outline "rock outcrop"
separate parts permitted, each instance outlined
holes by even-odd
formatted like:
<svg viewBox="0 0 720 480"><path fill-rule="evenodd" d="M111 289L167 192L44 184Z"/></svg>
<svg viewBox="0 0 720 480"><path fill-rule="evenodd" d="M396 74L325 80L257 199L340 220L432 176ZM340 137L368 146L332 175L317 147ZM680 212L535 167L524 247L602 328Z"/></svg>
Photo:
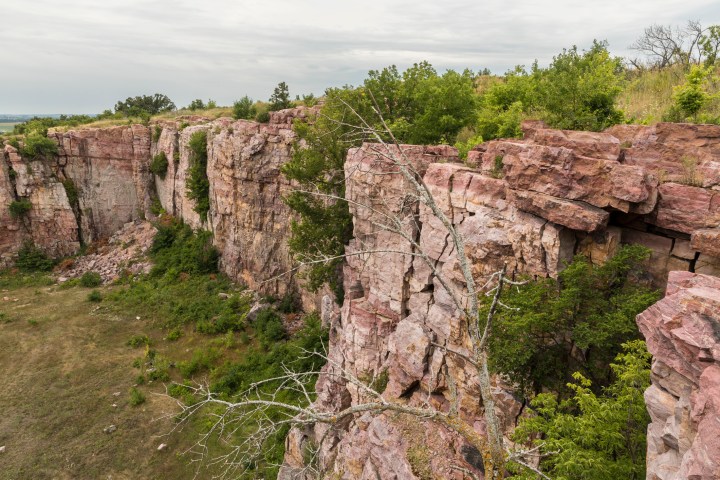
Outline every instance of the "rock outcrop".
<svg viewBox="0 0 720 480"><path fill-rule="evenodd" d="M696 444L712 449L718 429L709 426L715 408L716 352L709 342L716 333L717 291L711 276L720 274L720 127L697 125L618 126L601 133L560 131L535 123L526 125L524 139L490 141L473 149L463 164L452 147L402 146L402 153L456 230L463 235L472 273L479 286L505 264L511 273L554 277L575 254L582 253L596 263L603 263L623 244L641 244L652 250L648 281L665 288L669 271L692 272L672 274L666 299L639 320L657 359L648 400L653 416L650 478L703 478L715 465ZM292 214L281 198L292 187L279 170L290 157L295 139L290 122L309 113L302 108L272 113L269 123L190 117L144 126L137 125L50 133L60 148L57 158L28 160L7 144L0 154L0 201L5 205L25 199L33 206L26 214L14 219L6 207L0 210L0 267L9 265L23 242L30 241L53 255L71 255L85 242L106 239L126 224L156 214L159 207L196 228L212 230L225 273L266 294L282 295L302 288L295 276L284 274L294 266L287 245ZM462 418L480 434L485 428L476 375L462 356L447 351L466 352L469 346L457 302L465 288L454 246L445 227L418 198L412 184L371 143L350 151L346 162L347 194L354 221L354 238L347 247L348 261L344 268L345 302L339 315L331 315L332 303L309 297L308 305L322 303L331 329L330 356L334 362L317 383L318 402L334 411L363 401L363 391L333 375L332 368L345 368L363 380L386 382L385 394L394 401L447 408L453 378ZM437 427L425 438L400 416L361 416L330 430L320 425L291 433L283 478L291 478L302 463L303 443L324 438L320 453L321 465L339 478L417 478L426 467L447 478L463 478L453 465L482 474L476 453L455 434ZM195 132L206 131L210 210L201 218L187 194L188 171L192 162L189 140ZM508 433L523 407L498 379L493 386L498 416ZM163 152L169 163L164 179L150 173L151 158ZM432 446L433 456L419 455L417 442Z"/></svg>
<svg viewBox="0 0 720 480"><path fill-rule="evenodd" d="M669 270L717 272L718 184L685 185L687 178L662 176L644 158L661 157L681 173L683 157L671 158L671 152L680 152L679 139L692 143L695 154L704 159L703 171L711 172L717 155L713 141L698 140L698 136L720 139L720 128L700 129L690 125L638 127L633 134L646 133L632 162L627 162L628 142L611 132L597 133L556 131L535 124L523 140L493 141L477 147L461 165L453 148L402 146L404 158L421 177L441 209L465 239L465 247L477 284L482 286L491 274L506 264L510 272L544 277L556 275L577 252L600 264L615 253L622 243L642 244L652 250L649 281L664 287ZM349 255L344 274L346 296L341 315L331 326L330 357L334 363L318 381L318 405L336 411L365 401L362 390L338 379L337 368L342 368L363 379L388 378L384 395L391 401L419 405L429 402L436 408L449 408L450 398L449 376L455 380L461 415L480 434L485 428L476 373L461 357L446 351L468 352L469 344L458 309L448 292L463 293L464 281L446 227L420 202L412 185L387 159L387 150L371 144L350 151L346 162L347 195L354 220L354 238L345 251ZM411 437L389 444L380 440L376 432L397 433L406 419L382 414L373 418L366 415L330 431L324 426L293 432L288 441L287 463L281 478L297 478L302 459L292 453L302 451L304 443L326 439L320 450L322 467L338 478L418 478ZM442 458L433 471L445 478L463 478L448 466L452 464L482 474L462 453L463 441L434 423L431 428L454 446L430 452L428 458ZM522 406L497 379L493 386L498 416L507 432L511 431ZM676 132L672 135L649 135L651 129Z"/></svg>
<svg viewBox="0 0 720 480"><path fill-rule="evenodd" d="M636 318L653 358L651 378L653 384L644 394L652 422L648 429L648 480L716 480L720 474L720 427L717 422L720 417L720 278L685 272L671 272L665 298L649 308Z"/></svg>
<svg viewBox="0 0 720 480"><path fill-rule="evenodd" d="M291 185L280 173L280 167L291 158L295 135L292 130L292 120L307 117L311 110L301 107L273 113L268 124L222 118L213 121L200 117L182 117L172 121L161 121L150 126L134 125L50 133L49 137L58 143L57 157L28 162L21 158L13 147L5 146L0 171L0 200L4 206L17 199L28 198L33 206L26 217L14 219L5 207L0 214L0 266L10 266L21 244L28 239L53 256L71 255L77 252L81 244L107 240L127 223L153 217L160 207L193 227L212 230L215 244L221 252L221 269L231 277L262 293L280 296L290 293L301 293L306 306L313 308L321 302L316 296L302 292L299 280L291 272L294 265L287 243L290 231L291 212L282 199ZM206 131L208 158L207 174L210 185L210 209L205 219L194 210L195 202L188 198L186 182L192 153L188 145L192 135L199 131ZM152 157L162 152L168 160L168 168L164 178L152 174L149 169Z"/></svg>

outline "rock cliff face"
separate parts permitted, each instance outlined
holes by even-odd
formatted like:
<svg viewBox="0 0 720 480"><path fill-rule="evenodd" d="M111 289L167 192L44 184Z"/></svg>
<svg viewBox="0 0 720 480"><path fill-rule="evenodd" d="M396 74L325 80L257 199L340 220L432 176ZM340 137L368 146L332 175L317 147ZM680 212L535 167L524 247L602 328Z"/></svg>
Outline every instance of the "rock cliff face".
<svg viewBox="0 0 720 480"><path fill-rule="evenodd" d="M619 126L602 133L558 131L527 123L524 139L491 141L475 148L461 164L453 147L403 146L401 150L456 229L463 234L472 271L479 285L506 263L510 272L553 277L574 254L581 253L601 264L624 243L642 244L652 249L649 280L664 288L670 271L680 271L669 278L668 297L638 319L656 359L648 403L653 414L650 451L650 479L707 478L718 456L713 441L720 429L712 426L716 383L717 287L712 275L720 275L720 127L693 125ZM277 276L293 267L287 244L291 214L280 198L292 187L279 173L293 146L292 119L308 115L303 108L273 113L268 124L222 119L183 118L146 127L138 125L50 134L60 147L57 158L27 161L10 145L0 151L0 201L2 205L28 198L33 206L26 215L14 219L7 208L0 209L0 266L8 266L22 243L28 240L54 255L71 255L85 242L108 238L128 221L152 216L153 203L195 227L212 230L225 273L264 293L280 295L301 288L294 276ZM446 347L463 353L470 346L451 294L465 290L455 251L444 226L414 194L411 184L379 153L375 144L349 151L346 164L347 194L354 220L354 238L346 249L349 256L344 272L346 299L339 316L331 321L330 359L359 378L386 383L385 395L397 401L448 408L453 378L463 419L481 434L485 428L475 372L459 355L446 355ZM305 442L323 440L320 463L339 478L418 479L427 468L447 478L463 478L456 465L481 475L479 455L455 435L440 428L422 429L398 415L362 416L329 431L321 426L291 432L283 477L291 479L302 464ZM197 130L206 132L211 207L206 218L199 217L185 189L192 156L187 143ZM362 391L338 380L329 366L317 385L319 403L336 410L363 401ZM522 407L498 381L493 385L498 415L506 432L511 430ZM151 158L162 151L170 162L164 179L149 173ZM389 214L401 220L393 229L384 228Z"/></svg>
<svg viewBox="0 0 720 480"><path fill-rule="evenodd" d="M671 272L665 298L638 316L637 322L647 341L648 349L653 355L651 386L644 394L652 420L648 430L648 480L706 480L717 479L720 472L720 442L718 420L720 416L720 278L706 275L683 272Z"/></svg>
<svg viewBox="0 0 720 480"><path fill-rule="evenodd" d="M291 123L294 118L305 117L307 111L303 108L275 113L268 124L239 120L221 119L180 129L177 123L162 124L157 144L153 145L153 154L163 151L170 162L165 179L156 178L157 194L164 209L195 227L202 227L213 231L215 243L221 253L221 267L229 276L243 282L253 289L282 296L292 290L300 291L299 286L293 275L281 275L292 269L293 263L287 244L290 232L291 212L281 199L289 191L290 183L280 174L280 167L290 159L295 138ZM208 177L210 185L210 210L206 219L202 219L193 209L195 203L187 198L186 179L191 153L187 146L192 134L201 130L207 131L208 153Z"/></svg>
<svg viewBox="0 0 720 480"><path fill-rule="evenodd" d="M153 202L195 228L209 229L213 232L215 244L222 254L221 267L229 276L263 293L282 296L290 292L302 293L296 275L281 275L294 267L287 245L291 216L289 208L281 201L291 184L280 175L280 167L290 159L295 138L291 121L308 115L308 109L299 108L273 113L268 124L222 118L214 121L198 117L184 117L174 121L165 121L149 127L138 125L50 133L49 137L59 145L59 154L54 158L29 162L22 159L14 148L5 145L0 164L0 203L8 206L13 200L27 198L33 207L24 218L13 219L6 207L0 213L0 266L10 266L22 243L28 239L53 256L69 255L78 251L81 243L107 239L129 221L153 216ZM194 212L195 202L187 197L186 180L191 161L190 138L197 131L207 131L208 166L207 171L210 184L210 210L206 219ZM149 170L151 158L161 152L168 158L168 169L164 179L154 175ZM315 297L305 293L304 299L307 306L315 306Z"/></svg>
<svg viewBox="0 0 720 480"><path fill-rule="evenodd" d="M482 286L490 274L507 264L510 272L553 277L575 253L584 253L597 263L602 263L624 243L643 244L651 249L650 280L663 287L670 270L692 271L718 275L717 241L720 222L720 186L716 174L720 128L665 124L654 127L619 128L605 133L569 132L528 125L524 140L492 141L471 150L467 164L460 164L453 148L402 146L405 157L423 179L440 207L465 238L465 246L477 283ZM354 218L354 237L347 249L349 256L344 275L346 296L341 315L331 326L330 356L334 364L318 382L318 403L336 411L365 399L355 386L338 381L334 368L343 368L364 379L387 378L386 398L419 406L427 401L437 408L448 408L450 395L449 376L456 382L461 416L481 434L485 427L476 374L458 355L446 354L444 347L466 353L469 346L458 311L446 289L462 292L464 285L453 246L444 227L417 198L408 182L373 144L349 152L346 164L347 195ZM400 437L406 422L399 416L364 416L333 430L320 426L290 435L284 479L298 477L304 443L323 440L320 464L338 478L412 479L421 476L413 442L423 445L423 437ZM433 471L446 478L464 478L449 466L453 463L482 475L460 440L436 425L426 427L445 439L443 447L426 452ZM494 385L497 413L506 431L510 431L522 407L500 383ZM694 178L688 171L687 154L697 157ZM394 229L383 228L389 215L402 220ZM421 259L426 254L432 269Z"/></svg>

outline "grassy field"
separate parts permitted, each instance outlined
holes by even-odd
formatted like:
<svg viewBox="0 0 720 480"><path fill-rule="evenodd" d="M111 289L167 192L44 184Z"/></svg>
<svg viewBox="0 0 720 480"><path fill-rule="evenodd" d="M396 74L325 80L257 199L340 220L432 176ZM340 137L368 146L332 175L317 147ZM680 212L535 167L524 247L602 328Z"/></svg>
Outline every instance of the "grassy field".
<svg viewBox="0 0 720 480"><path fill-rule="evenodd" d="M188 465L190 458L180 454L192 445L199 429L195 424L168 435L175 425L173 417L178 408L173 399L163 395L165 388L162 382L148 382L137 387L147 400L136 407L130 404L130 392L140 372L132 364L143 355L144 347L134 348L127 345L128 338L147 333L159 355L179 360L190 358L194 349L218 344L218 339L189 331L175 342L165 341L163 331L151 320L120 312L104 303L93 303L86 300L90 290L78 287L64 289L50 285L12 286L0 279L0 380L4 386L0 390L0 446L7 448L0 458L0 479L191 479L195 473L194 467ZM104 429L112 424L118 428L112 433L104 433ZM212 472L202 470L198 478L208 478ZM236 356L234 351L223 351L225 358ZM169 445L164 451L157 451L161 442ZM111 288L100 289L105 296Z"/></svg>
<svg viewBox="0 0 720 480"><path fill-rule="evenodd" d="M13 130L13 128L17 123L0 122L0 133L5 133L14 131Z"/></svg>

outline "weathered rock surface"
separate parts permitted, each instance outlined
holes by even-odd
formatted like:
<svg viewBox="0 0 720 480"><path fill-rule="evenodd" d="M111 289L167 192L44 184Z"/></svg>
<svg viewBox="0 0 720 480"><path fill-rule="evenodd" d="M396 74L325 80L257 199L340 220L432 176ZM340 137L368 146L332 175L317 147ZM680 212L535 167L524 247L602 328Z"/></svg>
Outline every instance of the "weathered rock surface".
<svg viewBox="0 0 720 480"><path fill-rule="evenodd" d="M720 278L685 272L671 272L665 298L649 308L637 317L638 325L646 339L649 351L653 354L652 386L644 393L652 421L648 429L648 480L670 480L681 479L704 480L717 479L720 471L720 428L717 423L720 416Z"/></svg>
<svg viewBox="0 0 720 480"><path fill-rule="evenodd" d="M96 251L79 257L60 271L61 279L68 279L82 276L86 272L96 272L101 276L103 283L115 281L122 275L134 276L140 274L149 272L152 264L148 261L147 254L152 244L156 231L155 227L149 222L137 220L126 224L110 238L106 244L96 245Z"/></svg>
<svg viewBox="0 0 720 480"><path fill-rule="evenodd" d="M149 171L150 151L150 128L140 125L132 125L97 129L86 129L48 134L59 144L59 153L55 169L58 177L72 180L78 195L81 233L85 242L108 238L126 223L143 217L149 214L152 175Z"/></svg>
<svg viewBox="0 0 720 480"><path fill-rule="evenodd" d="M510 272L544 277L556 275L576 252L585 254L595 263L605 262L624 243L645 245L653 253L648 265L654 284L664 286L669 270L720 272L717 256L717 191L708 184L701 186L670 183L646 161L626 162L627 145L624 134L555 131L534 123L523 140L495 141L476 147L464 166L447 148L441 154L426 147L403 147L407 160L428 187L436 203L465 237L465 246L477 284L482 285L489 275L506 264ZM440 409L449 407L449 376L456 382L461 416L481 434L485 427L476 374L460 356L446 353L442 346L467 353L469 345L452 293L463 292L464 283L447 230L425 205L420 205L408 180L373 151L379 147L367 145L349 152L346 164L347 194L354 220L354 238L346 250L350 256L344 273L346 298L340 319L331 324L330 356L336 364L364 379L387 377L384 395L392 401L419 405L426 401ZM293 433L288 441L287 467L281 478L292 478L302 460L296 455L305 441L316 441L326 435L327 443L321 447L321 464L337 478L370 478L380 472L388 478L415 479L418 471L406 472L411 456L404 438L395 434L395 420L384 417L363 416L330 433L322 425ZM362 390L339 380L330 366L317 385L319 405L334 411L365 401ZM683 160L668 153L681 151L682 134L646 135L642 152L681 165ZM521 408L506 386L497 380L494 390L497 412L506 431L511 431ZM441 447L431 455L472 470L473 466L456 453L462 449ZM717 156L713 142L691 141L704 154L710 169ZM377 451L372 432L381 431L397 440ZM660 411L671 403L669 397L648 395ZM720 138L720 128L701 129L705 137ZM452 434L433 424L432 429L451 438ZM674 430L683 439L682 424ZM385 459L394 458L391 469Z"/></svg>

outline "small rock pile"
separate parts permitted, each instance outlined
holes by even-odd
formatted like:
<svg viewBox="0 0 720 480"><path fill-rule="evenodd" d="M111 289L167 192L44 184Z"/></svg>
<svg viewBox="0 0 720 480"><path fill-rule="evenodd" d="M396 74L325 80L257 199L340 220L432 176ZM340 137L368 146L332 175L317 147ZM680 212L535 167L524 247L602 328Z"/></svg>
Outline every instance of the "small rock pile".
<svg viewBox="0 0 720 480"><path fill-rule="evenodd" d="M100 247L93 253L79 257L69 266L60 271L58 281L61 283L73 278L79 277L90 271L96 272L101 276L103 283L108 283L117 279L125 272L133 275L148 273L152 265L146 254L152 244L156 231L155 227L150 222L137 220L126 224L110 238L107 244Z"/></svg>

